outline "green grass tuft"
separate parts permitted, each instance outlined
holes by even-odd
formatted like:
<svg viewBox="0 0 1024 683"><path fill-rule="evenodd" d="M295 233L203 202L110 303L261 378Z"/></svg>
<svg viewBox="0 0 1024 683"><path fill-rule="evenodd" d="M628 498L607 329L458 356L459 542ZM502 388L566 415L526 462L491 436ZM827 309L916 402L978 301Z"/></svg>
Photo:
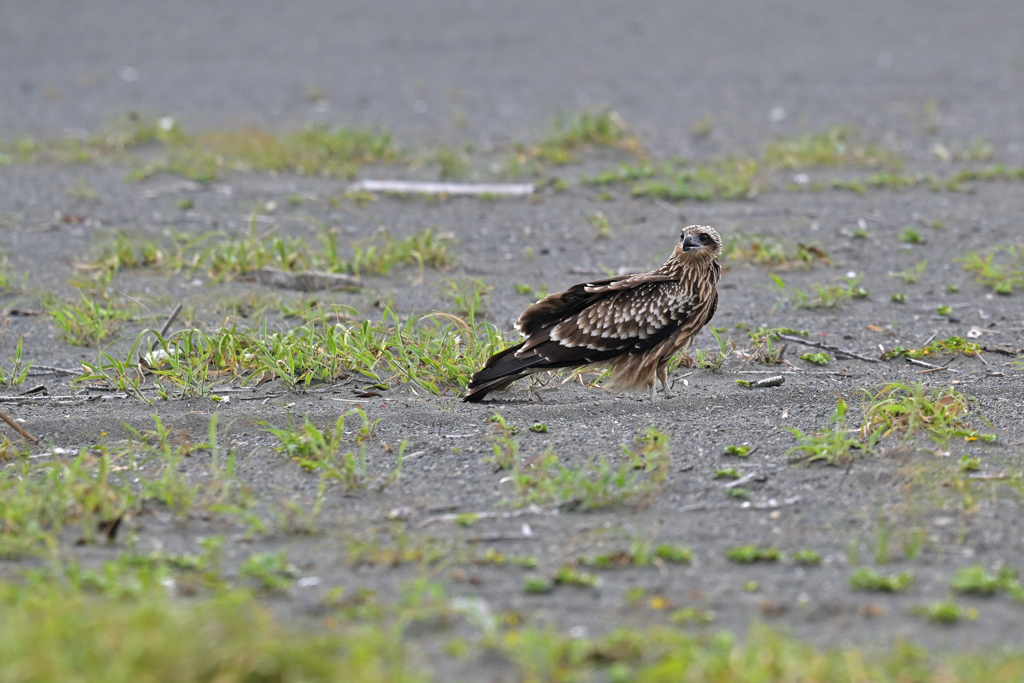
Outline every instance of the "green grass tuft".
<svg viewBox="0 0 1024 683"><path fill-rule="evenodd" d="M865 448L857 438L851 435L854 431L846 426L847 403L841 398L837 402L836 410L829 421L829 427L807 434L796 428L787 428L799 444L787 451L786 455L796 452L803 454L795 461L807 464L820 461L833 466L847 465L853 458L852 450Z"/></svg>
<svg viewBox="0 0 1024 683"><path fill-rule="evenodd" d="M1017 288L1024 287L1024 248L1017 245L995 247L982 252L972 251L955 259L963 264L964 270L974 275L976 282L990 288L997 294L1009 295Z"/></svg>
<svg viewBox="0 0 1024 683"><path fill-rule="evenodd" d="M725 557L730 561L742 564L748 564L758 562L777 562L781 557L779 550L773 547L762 548L754 545L746 545L732 548L725 551Z"/></svg>
<svg viewBox="0 0 1024 683"><path fill-rule="evenodd" d="M885 576L870 568L863 567L855 570L851 575L849 580L852 588L856 590L897 593L905 591L915 581L912 572L903 572Z"/></svg>
<svg viewBox="0 0 1024 683"><path fill-rule="evenodd" d="M144 680L174 682L268 680L334 681L344 679L384 683L425 680L406 661L404 644L378 626L319 627L315 632L281 626L267 610L242 591L234 591L217 598L187 603L175 603L156 594L141 601L100 599L59 590L27 590L7 584L0 585L0 657L7 672L18 672L19 679L44 681L73 680L127 683Z"/></svg>
<svg viewBox="0 0 1024 683"><path fill-rule="evenodd" d="M532 504L543 505L556 505L566 508L593 509L614 506L644 507L659 493L667 476L670 462L667 436L651 428L632 448L626 450L627 460L616 467L605 458L581 467L571 467L560 464L557 455L549 452L523 467L516 458L512 476L516 498L510 502L520 507Z"/></svg>
<svg viewBox="0 0 1024 683"><path fill-rule="evenodd" d="M772 167L787 169L799 169L822 166L850 166L873 167L883 166L897 168L902 165L902 159L895 153L872 143L864 142L861 136L855 129L845 126L836 126L819 133L805 135L794 139L778 140L769 144L764 153L764 161Z"/></svg>

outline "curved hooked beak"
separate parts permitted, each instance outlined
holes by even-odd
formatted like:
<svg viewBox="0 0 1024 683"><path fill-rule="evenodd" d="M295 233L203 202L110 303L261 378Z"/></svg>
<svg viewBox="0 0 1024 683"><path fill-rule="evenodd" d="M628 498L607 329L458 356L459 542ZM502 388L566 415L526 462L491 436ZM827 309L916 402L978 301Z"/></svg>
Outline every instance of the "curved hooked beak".
<svg viewBox="0 0 1024 683"><path fill-rule="evenodd" d="M693 251L701 248L701 244L694 235L686 235L683 239L682 246L683 251Z"/></svg>

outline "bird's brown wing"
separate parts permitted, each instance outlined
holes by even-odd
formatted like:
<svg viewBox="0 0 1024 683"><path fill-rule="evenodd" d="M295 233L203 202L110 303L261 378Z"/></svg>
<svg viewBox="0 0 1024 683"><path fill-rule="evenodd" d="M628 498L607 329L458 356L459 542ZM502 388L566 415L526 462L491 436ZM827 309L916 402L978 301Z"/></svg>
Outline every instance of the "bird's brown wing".
<svg viewBox="0 0 1024 683"><path fill-rule="evenodd" d="M706 313L708 301L703 301L696 290L674 279L658 277L627 284L622 281L603 283L591 283L592 292L587 293L589 301L551 325L537 328L514 354L519 358L538 357L534 367L562 367L603 361L625 354L639 354L651 348L680 330L687 337L696 334L709 317Z"/></svg>
<svg viewBox="0 0 1024 683"><path fill-rule="evenodd" d="M547 296L525 310L519 317L515 324L517 330L528 339L536 333L561 322L591 305L607 292L633 288L647 282L665 282L674 279L666 276L643 274L614 277L576 285L565 291Z"/></svg>

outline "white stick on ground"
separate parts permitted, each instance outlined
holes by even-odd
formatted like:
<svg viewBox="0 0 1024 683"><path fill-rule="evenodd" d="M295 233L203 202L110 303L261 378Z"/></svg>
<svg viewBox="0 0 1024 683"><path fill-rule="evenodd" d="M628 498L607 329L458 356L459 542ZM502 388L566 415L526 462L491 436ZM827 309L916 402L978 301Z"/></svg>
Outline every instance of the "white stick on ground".
<svg viewBox="0 0 1024 683"><path fill-rule="evenodd" d="M402 193L412 194L477 196L482 195L507 196L524 196L532 194L535 188L533 184L491 184L427 182L392 180L362 180L349 185L348 190L353 191Z"/></svg>

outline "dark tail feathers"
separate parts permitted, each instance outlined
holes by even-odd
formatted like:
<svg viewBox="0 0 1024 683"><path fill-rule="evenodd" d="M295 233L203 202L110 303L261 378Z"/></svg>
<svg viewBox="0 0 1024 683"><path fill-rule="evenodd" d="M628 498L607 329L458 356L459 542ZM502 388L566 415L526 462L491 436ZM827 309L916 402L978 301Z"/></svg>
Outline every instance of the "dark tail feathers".
<svg viewBox="0 0 1024 683"><path fill-rule="evenodd" d="M532 354L526 358L517 358L514 354L524 345L521 343L504 350L490 357L482 369L473 375L467 388L469 393L463 397L463 401L470 402L481 402L489 392L502 389L526 375L529 368L537 363L539 358Z"/></svg>

